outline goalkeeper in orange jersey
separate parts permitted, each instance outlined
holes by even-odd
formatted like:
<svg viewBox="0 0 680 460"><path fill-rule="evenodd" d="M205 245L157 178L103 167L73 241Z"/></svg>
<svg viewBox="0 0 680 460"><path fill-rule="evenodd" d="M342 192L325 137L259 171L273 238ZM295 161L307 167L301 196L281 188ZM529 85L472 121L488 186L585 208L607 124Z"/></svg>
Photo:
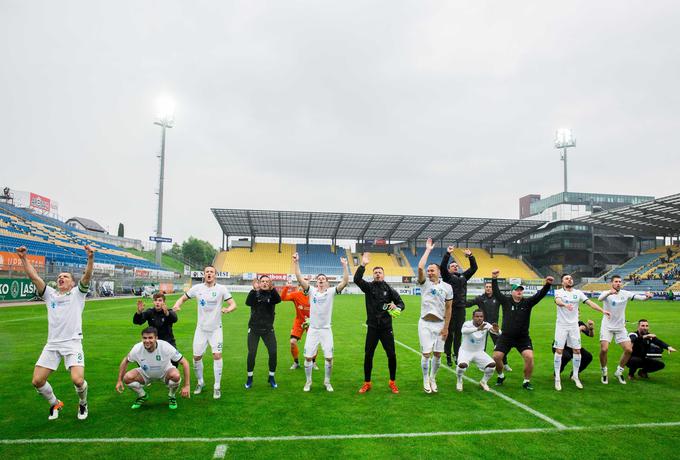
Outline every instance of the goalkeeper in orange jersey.
<svg viewBox="0 0 680 460"><path fill-rule="evenodd" d="M301 340L303 333L307 330L309 321L310 309L309 297L304 294L299 288L294 288L290 279L282 289L281 294L282 301L293 301L296 314L290 334L290 338L291 354L294 361L290 368L292 370L300 368L299 361L299 356L298 341ZM315 356L314 361L314 369L318 369Z"/></svg>

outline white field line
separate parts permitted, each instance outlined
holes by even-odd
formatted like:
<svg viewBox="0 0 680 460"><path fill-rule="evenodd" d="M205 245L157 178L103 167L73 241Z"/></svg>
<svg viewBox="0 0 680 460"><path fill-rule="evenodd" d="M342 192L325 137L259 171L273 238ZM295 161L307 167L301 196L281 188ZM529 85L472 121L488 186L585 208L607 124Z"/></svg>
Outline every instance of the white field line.
<svg viewBox="0 0 680 460"><path fill-rule="evenodd" d="M491 388L490 393L522 409L552 425L559 429L563 429L567 428L565 425L518 401L492 389ZM395 339L395 343L421 356L421 353L413 348ZM477 381L469 377L464 375L463 378L468 381L477 384ZM455 370L447 366L441 366L441 368L445 369L455 374Z"/></svg>
<svg viewBox="0 0 680 460"><path fill-rule="evenodd" d="M0 444L8 445L29 444L81 444L136 443L148 444L159 443L202 443L267 442L320 440L336 440L402 438L437 437L450 436L480 436L502 434L529 433L562 433L566 431L606 431L613 430L676 427L680 426L680 421L670 422L585 426L573 426L562 429L556 428L529 428L453 431L394 433L317 435L304 435L257 437L187 437L165 438L132 438L128 437L114 438L72 438L18 439L0 439Z"/></svg>

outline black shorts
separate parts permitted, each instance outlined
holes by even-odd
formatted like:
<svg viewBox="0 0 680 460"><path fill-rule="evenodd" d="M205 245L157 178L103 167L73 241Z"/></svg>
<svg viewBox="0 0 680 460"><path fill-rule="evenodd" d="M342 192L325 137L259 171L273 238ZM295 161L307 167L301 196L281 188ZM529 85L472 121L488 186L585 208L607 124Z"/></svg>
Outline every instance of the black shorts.
<svg viewBox="0 0 680 460"><path fill-rule="evenodd" d="M496 343L493 351L498 351L507 354L512 348L516 348L520 353L526 350L533 350L532 342L530 336L511 337L501 334Z"/></svg>

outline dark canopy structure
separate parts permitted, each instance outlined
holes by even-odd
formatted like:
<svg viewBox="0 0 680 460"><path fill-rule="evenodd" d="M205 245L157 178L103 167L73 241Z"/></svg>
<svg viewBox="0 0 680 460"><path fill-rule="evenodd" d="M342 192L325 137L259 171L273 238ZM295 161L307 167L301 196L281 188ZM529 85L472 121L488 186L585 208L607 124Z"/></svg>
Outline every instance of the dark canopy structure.
<svg viewBox="0 0 680 460"><path fill-rule="evenodd" d="M622 207L574 219L574 221L617 231L625 234L646 237L676 237L680 235L680 193L660 198L638 204Z"/></svg>
<svg viewBox="0 0 680 460"><path fill-rule="evenodd" d="M543 225L543 221L485 218L429 216L319 212L236 209L220 209L211 209L223 232L224 238L235 237L248 237L252 238L265 237L282 239L287 238L324 239L331 240L334 245L337 240L354 240L360 242L382 240L389 242L407 242L413 246L431 236L437 243L488 246L504 245L516 241Z"/></svg>

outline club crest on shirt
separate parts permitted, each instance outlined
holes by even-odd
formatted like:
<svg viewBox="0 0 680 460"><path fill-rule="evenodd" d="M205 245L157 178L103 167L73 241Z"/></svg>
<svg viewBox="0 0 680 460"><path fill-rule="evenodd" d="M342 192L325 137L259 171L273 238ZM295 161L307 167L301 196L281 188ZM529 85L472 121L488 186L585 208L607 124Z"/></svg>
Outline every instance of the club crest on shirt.
<svg viewBox="0 0 680 460"><path fill-rule="evenodd" d="M212 291L211 294L211 295L213 298L217 296L217 295L216 291Z"/></svg>

